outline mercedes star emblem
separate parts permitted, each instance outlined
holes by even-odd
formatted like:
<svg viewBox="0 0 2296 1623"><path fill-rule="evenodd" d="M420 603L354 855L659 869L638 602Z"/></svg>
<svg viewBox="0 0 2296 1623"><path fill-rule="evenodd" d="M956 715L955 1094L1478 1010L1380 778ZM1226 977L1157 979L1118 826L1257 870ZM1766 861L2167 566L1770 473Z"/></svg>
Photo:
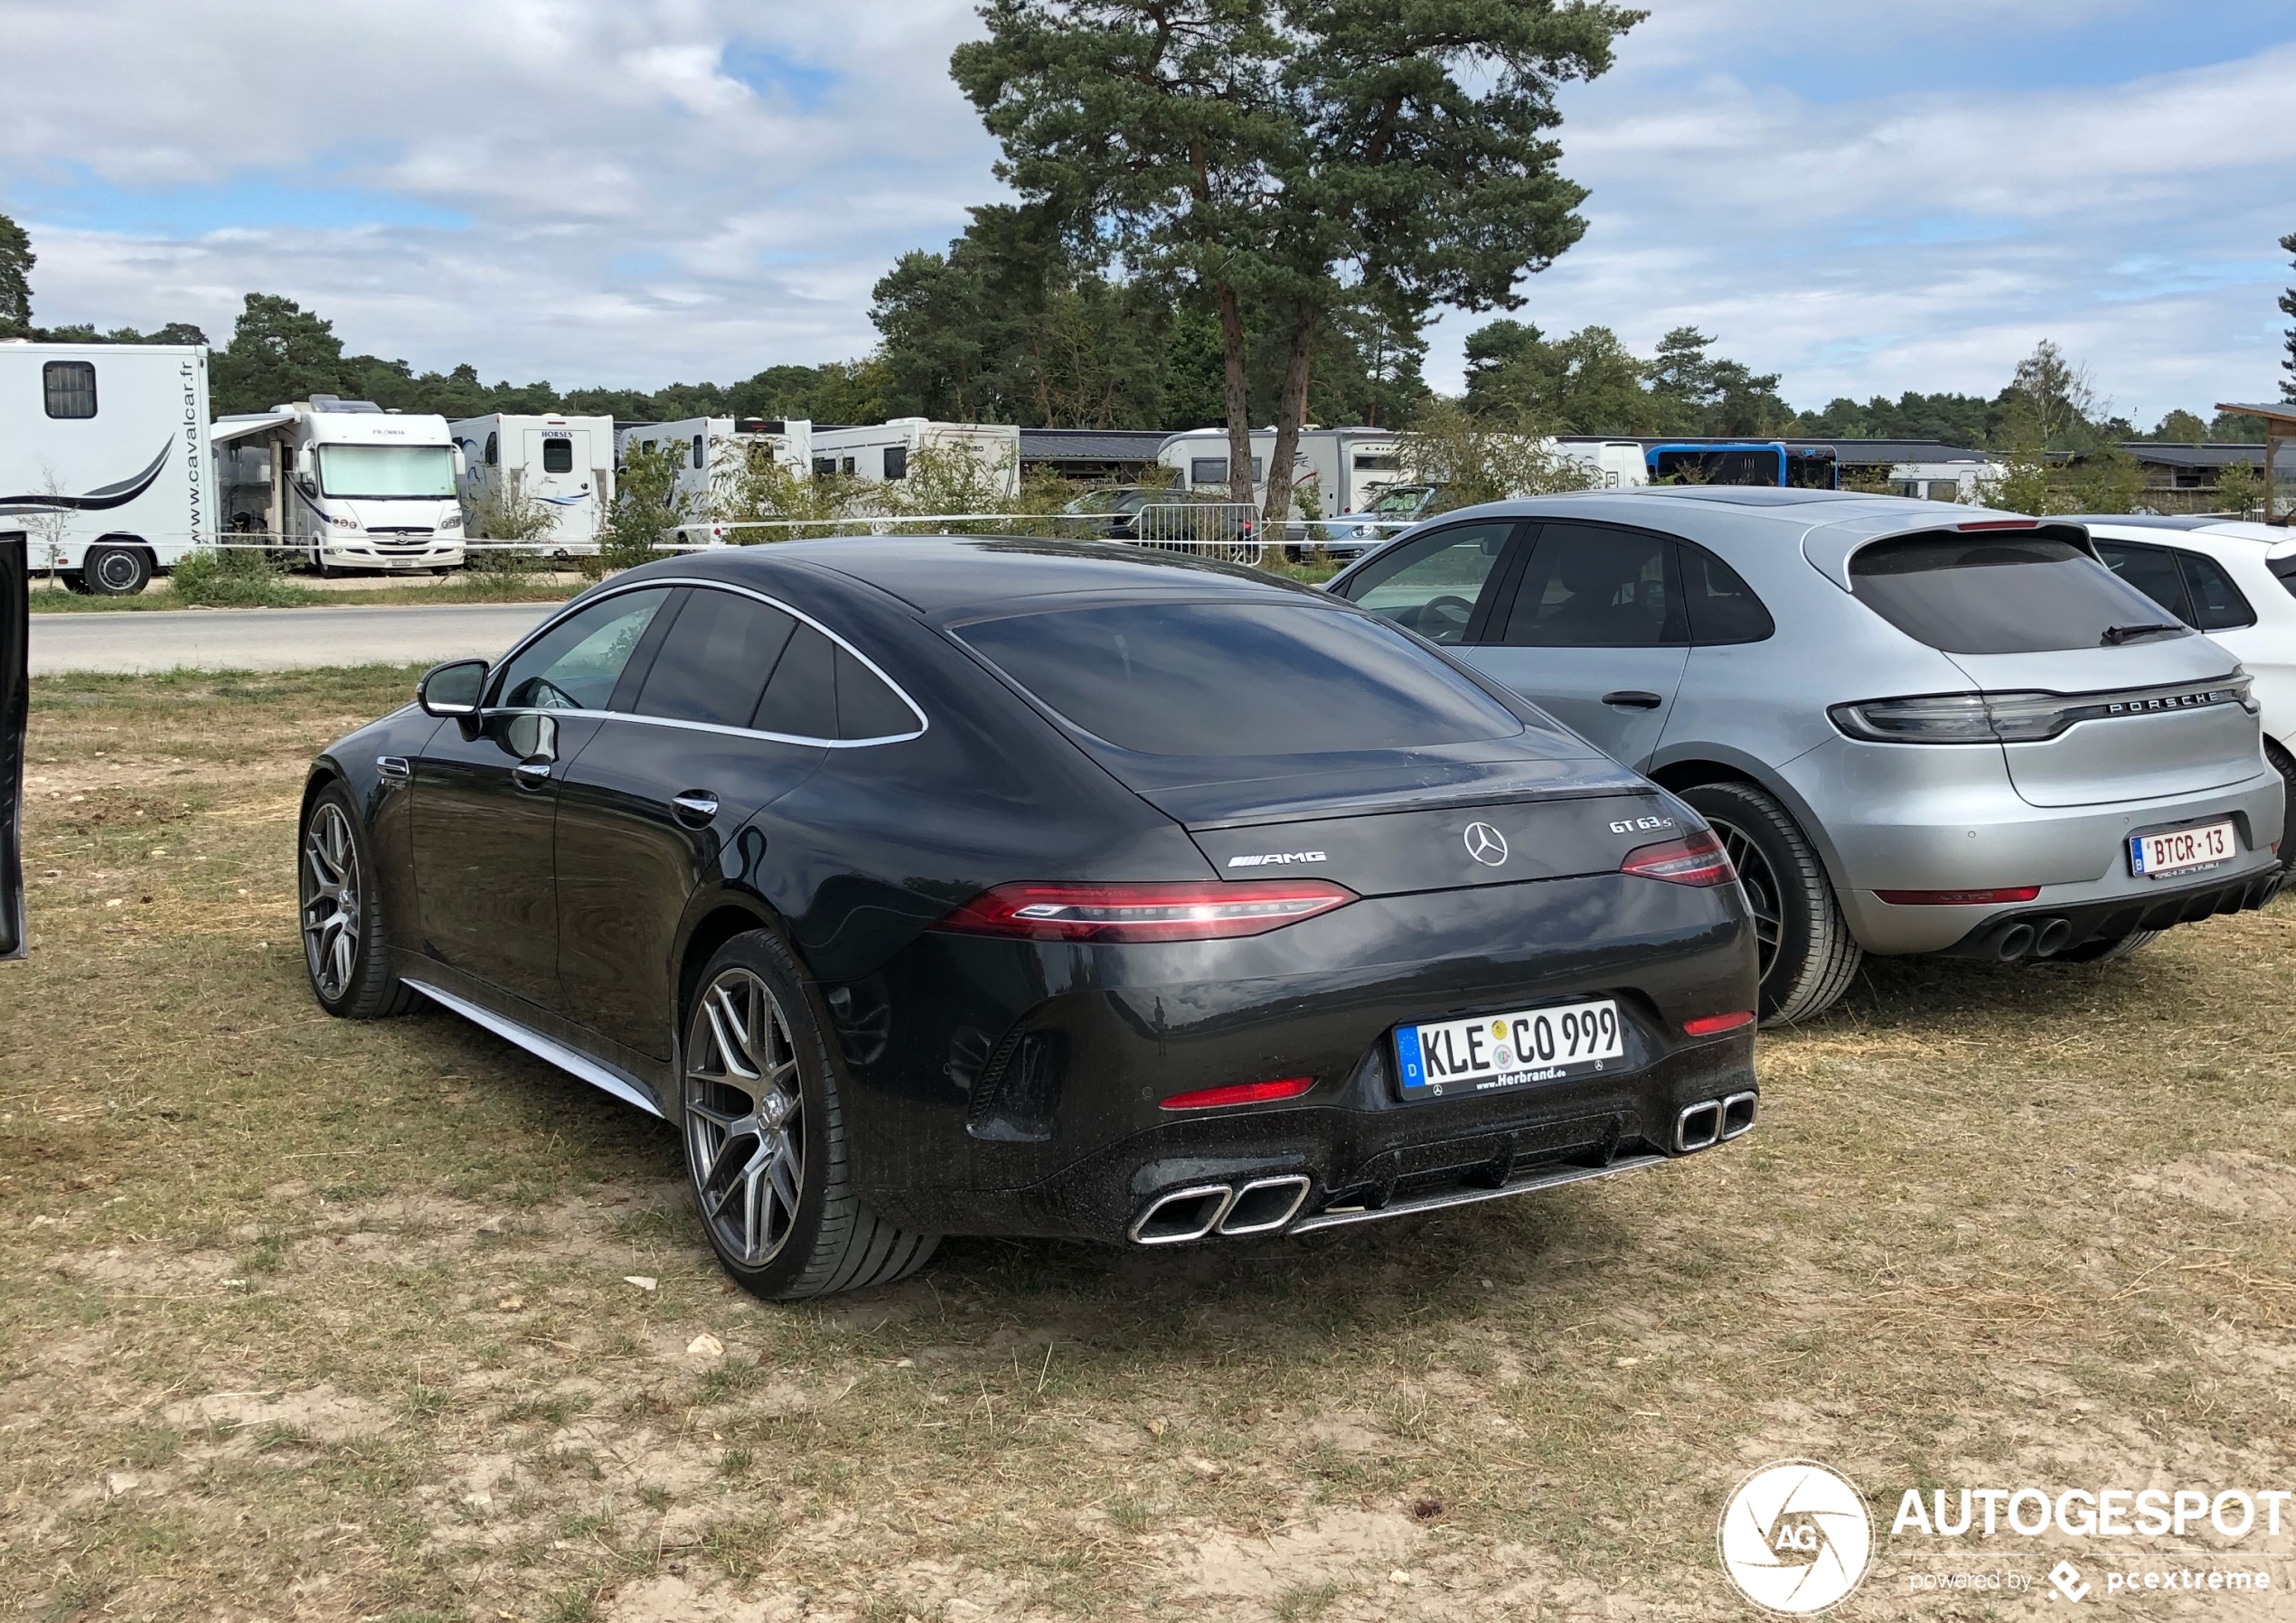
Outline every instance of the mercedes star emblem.
<svg viewBox="0 0 2296 1623"><path fill-rule="evenodd" d="M1473 860L1485 866L1495 867L1504 864L1509 857L1509 846L1502 833L1488 822L1477 821L1467 826L1463 838L1467 852Z"/></svg>

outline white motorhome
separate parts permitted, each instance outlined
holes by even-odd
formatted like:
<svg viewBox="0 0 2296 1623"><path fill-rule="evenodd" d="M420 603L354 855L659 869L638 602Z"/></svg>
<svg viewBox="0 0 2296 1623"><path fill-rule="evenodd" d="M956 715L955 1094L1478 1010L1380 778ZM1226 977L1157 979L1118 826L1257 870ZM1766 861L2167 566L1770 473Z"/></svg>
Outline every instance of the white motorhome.
<svg viewBox="0 0 2296 1623"><path fill-rule="evenodd" d="M1995 498L2007 470L2000 464L1978 458L1943 462L1893 464L1889 475L1889 492L1896 495L1968 505L1988 505Z"/></svg>
<svg viewBox="0 0 2296 1623"><path fill-rule="evenodd" d="M477 527L482 513L514 491L546 508L551 525L538 544L561 555L596 554L612 505L616 446L611 417L497 414L453 421L449 430L464 461L458 488L467 526Z"/></svg>
<svg viewBox="0 0 2296 1623"><path fill-rule="evenodd" d="M1007 498L1018 494L1020 487L1020 430L1012 425L950 423L917 417L892 418L880 425L820 427L813 430L810 465L815 475L843 474L871 482L896 482L908 478L911 461L920 451L970 448L980 457L982 470Z"/></svg>
<svg viewBox="0 0 2296 1623"><path fill-rule="evenodd" d="M224 493L236 530L264 536L327 575L344 568L444 572L465 560L463 514L456 493L462 460L443 416L388 413L375 404L316 393L310 400L276 408L268 413L223 417L211 428L218 467L229 475Z"/></svg>
<svg viewBox="0 0 2296 1623"><path fill-rule="evenodd" d="M1567 436L1542 440L1541 449L1557 459L1576 464L1595 489L1636 488L1649 483L1649 469L1644 445L1636 440L1606 440L1585 436Z"/></svg>
<svg viewBox="0 0 2296 1623"><path fill-rule="evenodd" d="M0 341L0 522L26 530L32 571L55 571L73 588L107 596L139 593L155 572L168 568L218 527L206 435L209 407L207 351L200 346L42 343Z"/></svg>
<svg viewBox="0 0 2296 1623"><path fill-rule="evenodd" d="M1392 429L1355 427L1301 429L1294 462L1294 516L1303 519L1363 512L1388 486L1403 483L1400 436ZM1169 436L1158 452L1159 462L1179 473L1179 489L1204 497L1219 497L1229 488L1228 436L1226 428L1203 428ZM1255 496L1263 489L1276 436L1273 427L1251 432Z"/></svg>
<svg viewBox="0 0 2296 1623"><path fill-rule="evenodd" d="M680 457L674 487L690 516L703 520L715 514L721 482L758 456L768 456L794 473L803 475L810 466L813 425L806 419L706 417L660 423L625 424L615 428L614 439L616 466L620 468L633 443L651 448L672 447Z"/></svg>

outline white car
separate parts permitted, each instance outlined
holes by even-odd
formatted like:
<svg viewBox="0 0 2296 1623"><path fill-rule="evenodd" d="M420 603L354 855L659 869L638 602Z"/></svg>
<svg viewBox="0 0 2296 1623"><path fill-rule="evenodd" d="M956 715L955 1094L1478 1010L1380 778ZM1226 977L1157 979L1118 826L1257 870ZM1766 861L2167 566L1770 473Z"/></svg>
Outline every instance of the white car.
<svg viewBox="0 0 2296 1623"><path fill-rule="evenodd" d="M2107 567L2181 620L2204 633L2238 658L2254 680L2253 695L2261 705L2266 755L2290 785L2292 804L2296 804L2296 530L2261 523L2204 517L2103 515L2082 518ZM2296 841L2285 854L2296 867Z"/></svg>

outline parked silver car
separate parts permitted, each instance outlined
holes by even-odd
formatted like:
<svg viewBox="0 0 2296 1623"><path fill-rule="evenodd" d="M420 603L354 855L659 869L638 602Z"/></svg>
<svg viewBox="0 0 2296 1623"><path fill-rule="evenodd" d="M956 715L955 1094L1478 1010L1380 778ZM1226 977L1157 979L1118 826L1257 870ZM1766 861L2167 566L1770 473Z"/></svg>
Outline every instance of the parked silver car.
<svg viewBox="0 0 2296 1623"><path fill-rule="evenodd" d="M1334 578L1330 588L1444 646L1676 793L1716 827L1737 865L1762 936L1763 1012L1774 1023L1814 1015L1847 990L1863 952L2093 962L2128 952L2175 924L2263 905L2279 883L2283 783L2265 760L2250 680L2233 656L2103 568L2080 525L1909 500L1808 490L1688 486L1552 496L1459 510L1405 534Z"/></svg>

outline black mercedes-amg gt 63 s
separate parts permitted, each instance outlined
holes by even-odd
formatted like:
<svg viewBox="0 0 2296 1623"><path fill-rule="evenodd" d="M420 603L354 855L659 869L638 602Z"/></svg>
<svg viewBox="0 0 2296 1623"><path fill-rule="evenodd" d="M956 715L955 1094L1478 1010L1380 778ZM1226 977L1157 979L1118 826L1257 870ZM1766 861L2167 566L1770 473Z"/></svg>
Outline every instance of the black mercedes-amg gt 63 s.
<svg viewBox="0 0 2296 1623"><path fill-rule="evenodd" d="M328 1011L369 1018L431 999L675 1126L708 1238L737 1281L762 1296L789 1299L887 1282L919 1266L942 1234L1082 1236L1143 1246L1313 1231L1553 1187L1706 1149L1752 1127L1755 940L1727 858L1693 812L1431 646L1341 600L1242 570L1105 543L856 538L705 552L635 568L579 596L500 661L437 667L412 705L337 742L314 764L300 821L302 921L312 984Z"/></svg>

